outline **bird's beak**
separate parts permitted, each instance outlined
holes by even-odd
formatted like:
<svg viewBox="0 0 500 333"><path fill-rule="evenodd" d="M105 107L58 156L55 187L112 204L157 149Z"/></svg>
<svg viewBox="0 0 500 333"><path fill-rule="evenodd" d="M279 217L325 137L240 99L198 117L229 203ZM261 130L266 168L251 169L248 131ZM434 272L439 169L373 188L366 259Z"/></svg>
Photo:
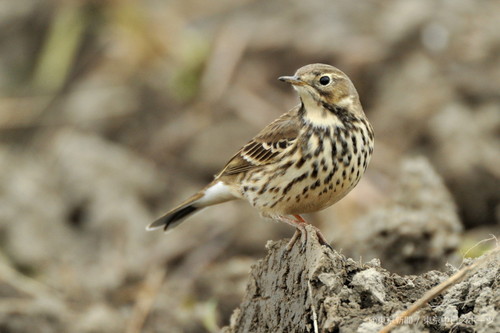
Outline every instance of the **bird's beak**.
<svg viewBox="0 0 500 333"><path fill-rule="evenodd" d="M298 76L282 76L278 78L281 81L289 83L296 86L301 86L306 84L305 82L301 80Z"/></svg>

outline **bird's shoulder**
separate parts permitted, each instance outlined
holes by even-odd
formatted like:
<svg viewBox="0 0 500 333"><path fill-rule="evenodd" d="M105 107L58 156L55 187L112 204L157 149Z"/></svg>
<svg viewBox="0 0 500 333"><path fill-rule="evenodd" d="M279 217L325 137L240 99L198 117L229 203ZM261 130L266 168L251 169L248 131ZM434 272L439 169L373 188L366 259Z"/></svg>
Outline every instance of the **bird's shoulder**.
<svg viewBox="0 0 500 333"><path fill-rule="evenodd" d="M231 175L242 173L258 167L272 163L280 159L284 153L294 144L299 133L300 128L299 111L299 105L288 112L282 115L268 125L251 140L238 151L229 161L223 169L216 177Z"/></svg>

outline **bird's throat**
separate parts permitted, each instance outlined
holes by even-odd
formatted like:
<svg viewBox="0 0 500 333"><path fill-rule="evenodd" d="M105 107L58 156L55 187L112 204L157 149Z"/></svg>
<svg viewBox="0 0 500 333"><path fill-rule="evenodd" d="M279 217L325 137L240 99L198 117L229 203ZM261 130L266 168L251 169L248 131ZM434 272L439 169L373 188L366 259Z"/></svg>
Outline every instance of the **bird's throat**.
<svg viewBox="0 0 500 333"><path fill-rule="evenodd" d="M344 127L343 123L338 116L312 98L310 97L306 99L302 98L302 117L304 122L311 125L315 127L322 127L324 128L337 126Z"/></svg>

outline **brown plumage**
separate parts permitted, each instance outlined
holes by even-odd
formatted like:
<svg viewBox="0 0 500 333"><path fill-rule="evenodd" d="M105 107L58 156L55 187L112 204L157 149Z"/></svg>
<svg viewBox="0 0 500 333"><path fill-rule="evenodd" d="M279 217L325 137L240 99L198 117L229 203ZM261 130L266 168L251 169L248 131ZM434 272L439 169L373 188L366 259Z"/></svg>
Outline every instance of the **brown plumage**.
<svg viewBox="0 0 500 333"><path fill-rule="evenodd" d="M148 226L148 230L160 228L168 230L180 223L184 218L205 207L235 199L246 199L263 215L295 226L297 230L289 245L291 247L299 235L303 234L306 222L299 214L313 212L326 208L341 199L358 183L368 164L372 153L374 140L373 131L362 109L357 92L349 78L341 71L332 66L321 64L312 64L300 68L294 76L280 77L280 80L292 84L299 94L300 104L271 123L234 155L210 184L187 200ZM317 229L319 240L326 244L326 240Z"/></svg>

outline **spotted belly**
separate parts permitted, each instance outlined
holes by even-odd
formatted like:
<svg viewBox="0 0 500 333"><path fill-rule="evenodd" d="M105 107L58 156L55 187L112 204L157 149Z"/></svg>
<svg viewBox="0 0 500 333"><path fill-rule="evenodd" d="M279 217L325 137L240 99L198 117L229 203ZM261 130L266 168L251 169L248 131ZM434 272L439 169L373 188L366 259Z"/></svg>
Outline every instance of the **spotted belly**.
<svg viewBox="0 0 500 333"><path fill-rule="evenodd" d="M327 208L341 199L351 191L358 183L368 165L373 147L368 144L363 138L364 132L353 132L349 137L326 138L311 136L307 145L308 151L297 150L294 154L283 159L281 163L268 166L253 174L242 182L242 195L265 216L309 213Z"/></svg>

